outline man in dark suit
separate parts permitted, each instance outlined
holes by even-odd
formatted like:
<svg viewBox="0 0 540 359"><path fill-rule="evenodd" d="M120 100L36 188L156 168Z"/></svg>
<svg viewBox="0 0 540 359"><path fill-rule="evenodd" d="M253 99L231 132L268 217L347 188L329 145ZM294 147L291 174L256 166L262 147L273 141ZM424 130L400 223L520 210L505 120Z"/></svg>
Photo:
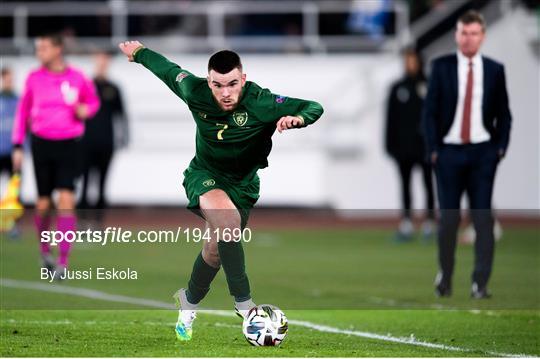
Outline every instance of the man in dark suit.
<svg viewBox="0 0 540 359"><path fill-rule="evenodd" d="M487 287L492 268L494 249L493 218L491 203L495 174L498 163L504 156L508 146L511 120L503 65L480 54L479 50L485 36L485 23L482 15L475 11L469 11L459 18L455 35L458 48L457 54L447 55L434 60L423 115L423 124L428 152L435 169L441 213L438 237L440 270L436 279L436 294L443 297L451 295L457 232L460 219L460 203L463 192L467 193L471 217L477 234L471 296L478 299L490 297Z"/></svg>

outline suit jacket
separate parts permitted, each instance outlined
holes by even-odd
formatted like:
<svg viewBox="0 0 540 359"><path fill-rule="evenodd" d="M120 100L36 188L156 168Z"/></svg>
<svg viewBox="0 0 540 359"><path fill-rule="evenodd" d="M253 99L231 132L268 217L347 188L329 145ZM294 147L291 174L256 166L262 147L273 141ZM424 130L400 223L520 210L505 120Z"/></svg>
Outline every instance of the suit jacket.
<svg viewBox="0 0 540 359"><path fill-rule="evenodd" d="M423 111L422 126L428 154L436 152L443 143L443 139L450 129L453 122L458 101L458 75L457 70L458 66L457 53L436 58L432 64L432 71L429 82L427 94ZM505 153L509 142L510 129L512 120L508 102L504 66L489 58L482 56L483 70L483 96L482 103L483 125L490 134L492 143L496 145L498 149Z"/></svg>

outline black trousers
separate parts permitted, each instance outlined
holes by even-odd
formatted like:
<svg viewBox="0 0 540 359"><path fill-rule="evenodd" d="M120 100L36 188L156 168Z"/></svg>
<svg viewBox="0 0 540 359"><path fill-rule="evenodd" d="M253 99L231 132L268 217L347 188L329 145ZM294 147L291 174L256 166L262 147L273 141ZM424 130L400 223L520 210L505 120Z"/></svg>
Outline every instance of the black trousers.
<svg viewBox="0 0 540 359"><path fill-rule="evenodd" d="M84 153L82 186L81 197L79 205L79 209L87 209L91 208L96 209L104 209L107 205L107 201L105 193L106 187L106 183L109 167L113 154L113 148L91 148L85 147L83 151ZM97 176L98 194L98 198L96 204L92 207L88 202L88 197L87 195L90 175L93 171Z"/></svg>
<svg viewBox="0 0 540 359"><path fill-rule="evenodd" d="M403 216L405 218L411 218L411 179L412 171L415 166L420 166L422 170L424 188L426 196L426 201L427 217L433 219L434 217L434 195L432 175L432 166L426 163L421 161L398 159L396 159L399 170L401 183L401 187Z"/></svg>
<svg viewBox="0 0 540 359"><path fill-rule="evenodd" d="M476 232L474 269L472 275L472 281L481 286L486 285L491 274L494 254L494 237L493 228L494 222L491 204L495 174L499 159L496 147L488 142L479 144L459 145L444 145L440 148L435 169L438 187L438 192L441 214L438 236L438 243L439 247L438 256L443 282L450 285L454 268L457 235L460 219L460 205L462 194L466 193L468 198L471 218Z"/></svg>

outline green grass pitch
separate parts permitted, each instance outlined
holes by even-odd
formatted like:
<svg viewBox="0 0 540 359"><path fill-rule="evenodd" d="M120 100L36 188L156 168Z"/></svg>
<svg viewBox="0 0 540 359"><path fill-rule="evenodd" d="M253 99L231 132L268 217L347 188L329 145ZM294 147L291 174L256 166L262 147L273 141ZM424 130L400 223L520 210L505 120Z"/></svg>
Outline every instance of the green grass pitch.
<svg viewBox="0 0 540 359"><path fill-rule="evenodd" d="M453 298L435 299L432 285L436 267L436 245L419 240L404 244L393 244L390 231L359 229L313 229L275 230L253 230L253 240L245 246L248 270L255 302L274 304L283 309L291 322L288 336L282 346L275 348L250 347L241 334L241 322L233 313L224 275L219 273L203 306L220 311L200 313L195 323L193 340L185 343L177 342L174 335L175 311L162 309L172 304L172 293L187 282L194 257L201 247L192 243L119 245L79 245L74 248L71 268L107 267L130 268L138 271L138 280L74 280L59 284L50 284L39 280L37 244L34 235L28 234L20 242L1 238L0 335L0 355L5 357L22 356L86 356L287 357L387 357L511 356L516 355L540 356L540 231L533 229L506 229L503 240L497 244L495 267L490 287L494 295L490 300L474 301L469 298L470 274L473 258L472 247L459 245ZM141 305L140 299L153 300L145 305Z"/></svg>

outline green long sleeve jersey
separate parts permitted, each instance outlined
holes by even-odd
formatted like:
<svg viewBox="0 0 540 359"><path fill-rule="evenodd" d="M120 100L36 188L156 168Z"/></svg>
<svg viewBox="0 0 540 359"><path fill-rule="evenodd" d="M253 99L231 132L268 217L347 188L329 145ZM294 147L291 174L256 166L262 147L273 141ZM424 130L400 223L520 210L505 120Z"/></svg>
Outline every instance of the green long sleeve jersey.
<svg viewBox="0 0 540 359"><path fill-rule="evenodd" d="M282 116L299 116L303 118L305 127L319 119L323 112L322 106L317 102L281 96L272 93L267 89L263 89L254 82L246 81L237 107L231 111L223 111L216 102L205 78L198 77L150 49L143 48L135 52L134 60L148 69L164 82L170 89L188 105L196 124L196 155L189 166L196 168L203 168L236 181L250 178L257 170L268 166L267 158L271 150L272 144L271 138L276 128L276 123Z"/></svg>

